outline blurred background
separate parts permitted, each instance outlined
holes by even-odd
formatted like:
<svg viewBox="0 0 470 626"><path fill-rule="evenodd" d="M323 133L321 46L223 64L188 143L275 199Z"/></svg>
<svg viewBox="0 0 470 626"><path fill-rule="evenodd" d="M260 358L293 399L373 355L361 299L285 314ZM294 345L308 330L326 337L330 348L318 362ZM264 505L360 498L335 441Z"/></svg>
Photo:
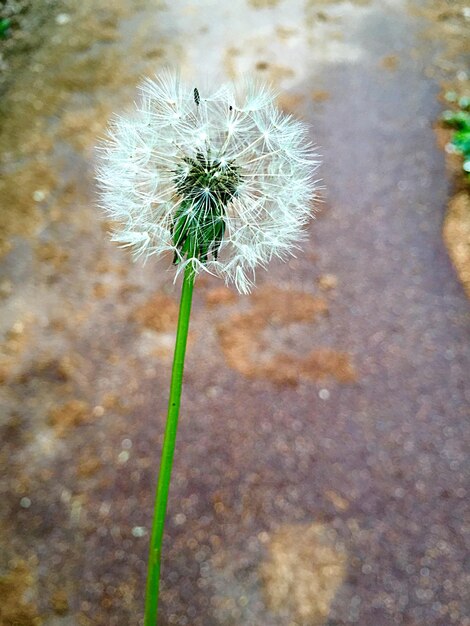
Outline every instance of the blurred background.
<svg viewBox="0 0 470 626"><path fill-rule="evenodd" d="M312 124L312 138L320 147L325 198L302 252L285 264L275 262L258 276L254 294L242 297L213 278L197 279L164 553L161 625L223 626L445 626L470 624L466 572L466 420L469 414L468 294L470 290L470 208L464 156L469 84L466 63L470 10L462 0L231 0L1 0L0 359L0 623L4 626L133 626L142 622L148 539L165 414L179 293L169 262L133 264L128 253L112 245L96 206L94 149L112 112L126 112L136 96L136 83L170 65L189 81L238 79L246 74L269 80L280 89L279 106Z"/></svg>

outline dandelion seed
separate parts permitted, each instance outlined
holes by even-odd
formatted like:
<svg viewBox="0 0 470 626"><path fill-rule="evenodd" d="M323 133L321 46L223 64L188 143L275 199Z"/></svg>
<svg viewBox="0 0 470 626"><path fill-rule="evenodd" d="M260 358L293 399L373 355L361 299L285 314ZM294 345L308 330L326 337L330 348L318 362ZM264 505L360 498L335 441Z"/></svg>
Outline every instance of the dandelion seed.
<svg viewBox="0 0 470 626"><path fill-rule="evenodd" d="M142 97L132 116L115 118L110 126L107 140L102 145L98 178L101 190L101 204L109 218L117 224L114 240L133 249L136 258L171 253L178 273L190 264L196 273L204 271L221 276L228 283L233 282L241 293L249 293L257 266L264 266L275 256L282 258L291 253L303 236L303 227L310 218L317 187L314 174L319 162L305 125L281 113L274 104L275 96L268 87L248 82L240 91L227 84L211 93L182 83L177 75L168 72L155 80L146 80L140 88Z"/></svg>

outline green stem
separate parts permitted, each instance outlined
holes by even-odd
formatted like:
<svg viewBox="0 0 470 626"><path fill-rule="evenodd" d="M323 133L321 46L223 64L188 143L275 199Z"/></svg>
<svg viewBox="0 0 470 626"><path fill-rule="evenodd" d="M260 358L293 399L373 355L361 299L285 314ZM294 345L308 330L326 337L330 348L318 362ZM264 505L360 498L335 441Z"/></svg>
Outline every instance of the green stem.
<svg viewBox="0 0 470 626"><path fill-rule="evenodd" d="M164 437L155 505L150 546L146 595L144 626L156 626L158 611L162 542L175 445L182 387L184 364L195 275L192 267L189 263L185 269L181 295L170 390L166 428Z"/></svg>

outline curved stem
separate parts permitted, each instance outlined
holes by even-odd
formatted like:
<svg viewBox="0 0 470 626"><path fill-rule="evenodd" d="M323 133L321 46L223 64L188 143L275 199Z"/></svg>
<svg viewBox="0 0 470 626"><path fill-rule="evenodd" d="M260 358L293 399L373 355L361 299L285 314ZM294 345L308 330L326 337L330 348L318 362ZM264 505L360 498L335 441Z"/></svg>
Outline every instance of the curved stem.
<svg viewBox="0 0 470 626"><path fill-rule="evenodd" d="M149 555L145 610L144 626L155 626L157 621L159 593L162 543L169 490L175 445L182 387L184 363L195 275L190 262L185 269L181 295L171 381L167 420L164 437L156 496Z"/></svg>

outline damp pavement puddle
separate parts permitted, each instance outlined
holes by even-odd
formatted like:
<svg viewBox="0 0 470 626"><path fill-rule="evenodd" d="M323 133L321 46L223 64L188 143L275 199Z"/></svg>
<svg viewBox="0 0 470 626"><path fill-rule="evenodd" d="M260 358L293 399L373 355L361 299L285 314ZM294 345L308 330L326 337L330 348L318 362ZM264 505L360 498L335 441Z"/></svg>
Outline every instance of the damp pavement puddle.
<svg viewBox="0 0 470 626"><path fill-rule="evenodd" d="M209 277L200 280L196 291L164 558L162 625L321 625L464 624L464 423L468 407L468 305L443 247L440 230L448 191L442 155L436 147L432 125L439 113L437 77L425 75L432 42L418 38L425 24L408 13L404 2L330 2L254 0L248 3L71 2L59 4L43 42L7 90L2 134L4 217L0 374L2 411L0 588L5 598L0 621L45 626L140 624L142 612L148 536L168 385L178 293L164 264L132 265L126 252L112 247L94 206L93 149L111 112L130 106L138 80L168 64L181 67L183 77L237 78L247 71L278 85L282 108L308 120L324 157L325 200L303 252L286 264L275 264L258 276L258 288L251 297L240 297Z"/></svg>

